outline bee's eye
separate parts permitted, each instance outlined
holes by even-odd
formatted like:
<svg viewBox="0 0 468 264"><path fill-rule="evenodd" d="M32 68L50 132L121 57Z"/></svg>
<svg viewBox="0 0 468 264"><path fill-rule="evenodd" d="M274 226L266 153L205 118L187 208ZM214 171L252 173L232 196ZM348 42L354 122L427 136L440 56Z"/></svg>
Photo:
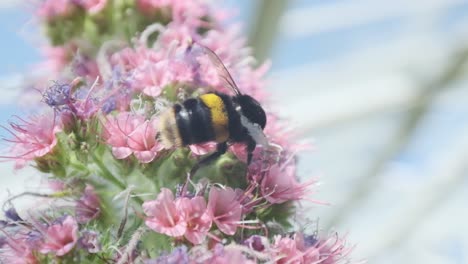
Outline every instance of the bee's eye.
<svg viewBox="0 0 468 264"><path fill-rule="evenodd" d="M241 107L242 112L244 116L248 118L250 122L257 124L263 129L265 128L266 124L266 114L265 112L259 103L255 99L250 96L246 95L242 95L238 97L239 104Z"/></svg>

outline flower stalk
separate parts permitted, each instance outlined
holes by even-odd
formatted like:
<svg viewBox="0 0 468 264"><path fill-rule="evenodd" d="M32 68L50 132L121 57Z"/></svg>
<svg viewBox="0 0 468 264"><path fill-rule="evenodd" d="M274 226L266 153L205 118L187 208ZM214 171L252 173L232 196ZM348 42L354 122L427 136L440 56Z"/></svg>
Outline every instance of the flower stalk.
<svg viewBox="0 0 468 264"><path fill-rule="evenodd" d="M264 77L270 63L259 64L251 55L237 26L225 26L227 12L203 0L188 1L176 0L45 0L38 3L36 15L44 26L49 42L46 51L47 80L54 79L52 84L40 78L35 80L35 85L42 93L42 98L38 98L38 116L20 118L10 125L9 153L2 158L14 161L17 170L30 164L43 174L51 195L37 195L48 199L48 203L40 207L35 204L20 214L10 210L5 214L8 220L0 222L0 262L10 263L21 258L28 263L224 263L337 263L346 260L349 251L342 239L317 230L294 229L309 224L297 220L303 210L300 202L310 202L316 180L299 182L297 172L297 152L305 147L296 142L286 121L276 118L273 105L268 105ZM244 104L247 95L265 113L261 122L254 122L252 115L260 114ZM7 201L10 207L18 196L14 196ZM193 111L184 118L182 112L188 109ZM201 162L208 157L217 157L206 163ZM220 149L225 151L219 155L210 156Z"/></svg>
<svg viewBox="0 0 468 264"><path fill-rule="evenodd" d="M96 164L100 171L100 176L101 176L113 184L117 187L122 190L124 190L127 188L125 184L122 182L116 177L110 171L99 157L95 154L92 155L93 161Z"/></svg>

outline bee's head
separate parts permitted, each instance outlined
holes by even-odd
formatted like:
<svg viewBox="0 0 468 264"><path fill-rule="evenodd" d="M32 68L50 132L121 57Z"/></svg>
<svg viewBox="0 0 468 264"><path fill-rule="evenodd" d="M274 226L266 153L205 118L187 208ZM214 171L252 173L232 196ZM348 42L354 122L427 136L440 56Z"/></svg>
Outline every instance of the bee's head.
<svg viewBox="0 0 468 264"><path fill-rule="evenodd" d="M243 115L251 122L255 124L257 124L263 129L265 128L266 124L266 114L265 112L259 103L259 102L250 96L246 95L239 95L237 98Z"/></svg>

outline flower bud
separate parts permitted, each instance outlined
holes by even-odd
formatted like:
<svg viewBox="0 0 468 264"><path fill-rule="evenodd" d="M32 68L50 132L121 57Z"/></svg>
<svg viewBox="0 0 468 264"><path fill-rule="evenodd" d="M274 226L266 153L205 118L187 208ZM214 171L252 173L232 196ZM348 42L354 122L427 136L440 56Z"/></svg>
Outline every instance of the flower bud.
<svg viewBox="0 0 468 264"><path fill-rule="evenodd" d="M100 234L95 231L94 231L87 230L83 231L81 236L79 240L78 241L78 245L85 250L90 253L97 253L102 250L101 249L101 245L99 239L99 235Z"/></svg>

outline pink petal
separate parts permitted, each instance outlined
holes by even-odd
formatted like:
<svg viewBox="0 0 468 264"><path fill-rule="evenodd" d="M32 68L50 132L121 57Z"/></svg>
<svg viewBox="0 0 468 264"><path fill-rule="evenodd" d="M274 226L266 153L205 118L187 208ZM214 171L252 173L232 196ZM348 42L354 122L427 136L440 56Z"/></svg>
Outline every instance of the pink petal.
<svg viewBox="0 0 468 264"><path fill-rule="evenodd" d="M174 226L169 227L165 227L161 222L155 221L149 219L145 221L145 224L151 229L159 233L174 237L178 237L183 236L186 231L187 226L186 222L181 222Z"/></svg>
<svg viewBox="0 0 468 264"><path fill-rule="evenodd" d="M201 232L187 231L185 234L185 238L192 243L196 245L200 244L205 240L207 233L208 232Z"/></svg>
<svg viewBox="0 0 468 264"><path fill-rule="evenodd" d="M154 86L149 86L143 89L143 91L146 95L155 97L160 95L162 90L162 87L152 85Z"/></svg>
<svg viewBox="0 0 468 264"><path fill-rule="evenodd" d="M199 244L203 242L212 224L212 220L206 209L206 203L204 197L198 196L191 199L185 198L179 198L176 202L177 208L184 217L185 220L188 224L187 229L185 235L186 239L195 244Z"/></svg>
<svg viewBox="0 0 468 264"><path fill-rule="evenodd" d="M143 211L149 217L145 220L145 224L150 228L157 232L171 236L177 237L182 236L186 232L187 224L183 217L177 209L174 201L174 197L172 193L169 189L162 188L156 200L148 201L143 204Z"/></svg>
<svg viewBox="0 0 468 264"><path fill-rule="evenodd" d="M221 189L214 187L216 188L211 188L209 195L208 209L208 213L215 223L219 230L228 235L233 235L236 231L238 225L242 215L242 208L240 203L237 199L236 192L231 188Z"/></svg>
<svg viewBox="0 0 468 264"><path fill-rule="evenodd" d="M124 159L130 156L133 152L130 148L126 147L113 147L112 150L112 152L115 158L120 159Z"/></svg>
<svg viewBox="0 0 468 264"><path fill-rule="evenodd" d="M216 143L212 142L208 142L208 143L199 144L191 145L189 147L192 153L198 156L213 152L216 148Z"/></svg>
<svg viewBox="0 0 468 264"><path fill-rule="evenodd" d="M236 232L238 225L238 223L232 222L223 221L219 221L215 220L216 225L220 231L228 235L234 235Z"/></svg>
<svg viewBox="0 0 468 264"><path fill-rule="evenodd" d="M188 228L185 234L185 238L194 244L201 244L205 239L207 234L210 229L212 224L212 220L210 216L206 213L205 213L194 223L190 223L192 224L196 224L197 228Z"/></svg>
<svg viewBox="0 0 468 264"><path fill-rule="evenodd" d="M141 162L144 163L148 163L152 161L156 156L156 152L150 151L135 151L134 154L137 159Z"/></svg>
<svg viewBox="0 0 468 264"><path fill-rule="evenodd" d="M45 254L51 252L55 252L55 255L62 256L68 253L75 245L78 239L78 225L74 218L68 216L60 223L54 224L48 227L45 236L44 242L39 250L40 252Z"/></svg>

